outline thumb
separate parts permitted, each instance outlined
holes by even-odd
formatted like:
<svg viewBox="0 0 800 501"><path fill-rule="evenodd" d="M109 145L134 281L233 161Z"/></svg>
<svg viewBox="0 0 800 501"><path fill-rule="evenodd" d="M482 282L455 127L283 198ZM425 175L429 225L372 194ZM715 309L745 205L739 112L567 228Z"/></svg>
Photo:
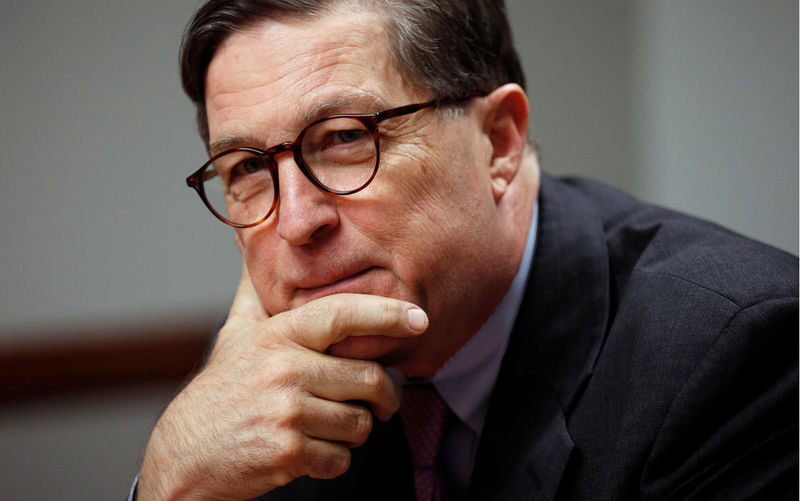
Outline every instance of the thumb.
<svg viewBox="0 0 800 501"><path fill-rule="evenodd" d="M242 263L242 273L232 305L230 310L228 318L243 317L252 320L266 320L269 316L264 309L252 283L246 263L243 258Z"/></svg>

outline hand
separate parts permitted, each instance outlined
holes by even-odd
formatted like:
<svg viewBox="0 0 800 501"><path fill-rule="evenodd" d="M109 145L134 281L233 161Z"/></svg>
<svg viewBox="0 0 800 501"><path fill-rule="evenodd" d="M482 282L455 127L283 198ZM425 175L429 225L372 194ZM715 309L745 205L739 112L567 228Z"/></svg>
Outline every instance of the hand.
<svg viewBox="0 0 800 501"><path fill-rule="evenodd" d="M403 337L416 336L427 328L427 317L415 305L394 299L368 295L342 294L328 296L268 318L255 292L245 266L227 322L219 332L217 342L205 368L172 401L156 425L149 442L142 467L137 500L192 499L238 500L252 498L304 475L316 478L333 478L348 470L350 462L350 448L364 444L371 430L373 415L387 421L399 408L400 392L381 365L376 362L332 357L324 353L328 346L349 336L372 335ZM409 322L409 314L424 318L423 327L415 330Z"/></svg>

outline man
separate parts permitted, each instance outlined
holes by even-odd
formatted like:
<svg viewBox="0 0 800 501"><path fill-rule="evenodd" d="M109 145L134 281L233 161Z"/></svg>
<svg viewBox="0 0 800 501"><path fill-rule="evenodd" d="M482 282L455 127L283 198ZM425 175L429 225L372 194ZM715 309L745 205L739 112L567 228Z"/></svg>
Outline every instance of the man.
<svg viewBox="0 0 800 501"><path fill-rule="evenodd" d="M182 56L184 87L198 106L199 127L213 159L187 179L218 218L233 226L243 258L242 278L230 312L206 365L169 405L153 431L142 467L136 499L512 499L651 499L785 497L797 496L797 259L703 222L640 203L620 193L588 181L551 179L540 172L535 149L527 143L528 103L502 4L494 0L213 0L200 9L186 34Z"/></svg>

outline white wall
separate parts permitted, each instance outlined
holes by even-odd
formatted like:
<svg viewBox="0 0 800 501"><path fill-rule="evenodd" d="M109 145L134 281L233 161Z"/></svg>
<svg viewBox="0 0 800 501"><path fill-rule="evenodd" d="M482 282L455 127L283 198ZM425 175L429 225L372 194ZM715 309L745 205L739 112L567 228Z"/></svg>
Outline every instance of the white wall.
<svg viewBox="0 0 800 501"><path fill-rule="evenodd" d="M597 177L647 200L711 219L735 230L798 254L798 4L790 0L749 1L745 0L619 0L612 2L541 0L508 0L515 34L526 66L532 109L534 135L542 142L546 171Z"/></svg>
<svg viewBox="0 0 800 501"><path fill-rule="evenodd" d="M547 0L508 0L509 12L516 43L526 72L527 86L531 108L531 135L539 141L543 154L543 168L551 173L583 175L603 180L628 191L635 191L641 184L641 173L634 157L638 138L635 127L633 110L636 105L632 98L634 84L631 69L634 65L633 9L631 0L616 0L612 2Z"/></svg>
<svg viewBox="0 0 800 501"><path fill-rule="evenodd" d="M212 308L219 309L228 301L237 280L236 250L228 230L210 219L196 196L182 179L202 163L205 153L193 125L193 109L180 88L177 64L180 34L199 2L195 0L139 0L131 2L34 0L23 2L7 2L0 17L0 146L3 156L0 190L0 236L0 343L20 333L30 336L58 334L43 328L120 320L127 323Z"/></svg>
<svg viewBox="0 0 800 501"><path fill-rule="evenodd" d="M633 71L635 86L632 96L640 106L635 107L635 121L640 135L638 156L642 183L639 191L645 198L705 216L758 239L765 240L797 254L798 244L798 71L798 2L770 0L756 2L720 0L682 1L649 1L638 4L634 36L636 48Z"/></svg>

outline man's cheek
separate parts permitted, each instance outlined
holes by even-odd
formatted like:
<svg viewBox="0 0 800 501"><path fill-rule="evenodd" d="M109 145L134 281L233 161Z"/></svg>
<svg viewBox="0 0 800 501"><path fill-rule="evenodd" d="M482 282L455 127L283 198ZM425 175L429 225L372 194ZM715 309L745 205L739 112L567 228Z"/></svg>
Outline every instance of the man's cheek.
<svg viewBox="0 0 800 501"><path fill-rule="evenodd" d="M264 307L268 314L274 315L288 309L286 302L277 285L278 283L274 276L274 269L263 260L259 259L249 259L247 255L245 258L250 276L254 287L263 307Z"/></svg>

